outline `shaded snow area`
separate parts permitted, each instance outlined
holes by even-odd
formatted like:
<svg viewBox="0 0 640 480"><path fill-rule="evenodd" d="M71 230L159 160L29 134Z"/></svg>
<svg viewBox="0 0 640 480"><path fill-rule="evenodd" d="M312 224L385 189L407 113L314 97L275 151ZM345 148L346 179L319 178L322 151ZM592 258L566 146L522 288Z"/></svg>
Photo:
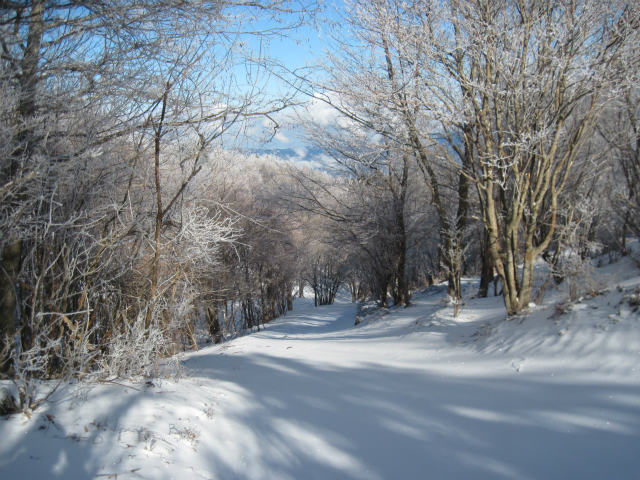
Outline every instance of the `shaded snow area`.
<svg viewBox="0 0 640 480"><path fill-rule="evenodd" d="M597 271L605 290L599 295L557 306L567 295L550 290L543 305L532 307L528 315L506 321L501 298L470 299L476 285L468 284L469 294L458 318L454 319L441 285L416 294L411 308L374 311L354 327L355 306L343 299L333 306L316 308L306 299L296 301L295 311L261 331L186 356L184 378L153 380L153 384L76 384L59 390L51 402L38 409L29 420L23 414L0 420L0 479L56 478L71 479L107 478L120 479L538 479L640 479L640 315L633 299L640 286L640 272L629 258Z"/></svg>

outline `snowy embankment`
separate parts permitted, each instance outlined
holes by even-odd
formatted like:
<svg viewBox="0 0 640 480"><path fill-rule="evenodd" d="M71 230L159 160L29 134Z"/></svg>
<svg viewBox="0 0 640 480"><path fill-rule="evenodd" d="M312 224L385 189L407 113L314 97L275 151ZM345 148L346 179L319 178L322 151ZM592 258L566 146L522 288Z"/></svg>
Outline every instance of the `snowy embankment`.
<svg viewBox="0 0 640 480"><path fill-rule="evenodd" d="M528 316L506 321L499 298L468 300L458 319L452 318L441 287L415 295L413 307L376 312L354 327L355 306L346 302L315 309L308 300L297 300L294 313L271 323L266 330L187 355L184 378L156 380L146 385L76 385L65 388L28 420L23 414L0 420L0 478L10 478L285 479L441 479L640 478L640 316L631 297L640 285L640 272L626 259L599 272L609 289L601 295L556 309L561 293L551 294L546 306L534 307Z"/></svg>

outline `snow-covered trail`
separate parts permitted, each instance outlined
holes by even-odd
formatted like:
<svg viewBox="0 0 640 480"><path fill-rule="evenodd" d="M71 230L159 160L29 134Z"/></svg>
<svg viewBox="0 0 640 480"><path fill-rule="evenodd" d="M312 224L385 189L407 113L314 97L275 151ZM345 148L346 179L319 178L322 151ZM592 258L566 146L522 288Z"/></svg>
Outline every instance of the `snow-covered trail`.
<svg viewBox="0 0 640 480"><path fill-rule="evenodd" d="M478 300L454 322L439 293L417 295L412 308L393 310L354 327L355 306L346 302L316 309L308 300L297 300L294 312L269 324L265 330L187 355L187 377L175 382L164 379L151 388L136 390L108 384L68 391L29 422L15 418L0 422L0 478L117 478L182 479L439 479L640 478L640 375L636 367L640 358L639 320L631 319L603 337L590 325L583 337L571 324L584 319L569 317L560 327L544 315L521 324L499 321L501 308L496 299Z"/></svg>
<svg viewBox="0 0 640 480"><path fill-rule="evenodd" d="M221 350L206 350L193 356L186 364L205 378L214 378L234 394L219 399L218 437L224 445L210 466L222 478L386 478L627 478L630 471L640 473L640 393L637 376L631 386L620 378L602 376L590 367L577 365L567 370L538 368L527 374L524 357L503 353L478 355L478 349L464 344L479 327L480 321L448 321L431 316L442 307L439 296L421 298L415 307L398 311L364 327L353 327L354 307L343 304L318 309L306 308L270 326L266 331L242 338Z"/></svg>

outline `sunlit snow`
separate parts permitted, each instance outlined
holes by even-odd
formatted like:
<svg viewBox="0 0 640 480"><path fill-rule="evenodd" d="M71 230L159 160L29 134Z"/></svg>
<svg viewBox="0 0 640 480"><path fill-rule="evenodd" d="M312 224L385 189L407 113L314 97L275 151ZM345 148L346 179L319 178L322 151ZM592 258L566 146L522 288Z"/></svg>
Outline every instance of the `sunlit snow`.
<svg viewBox="0 0 640 480"><path fill-rule="evenodd" d="M309 299L296 300L294 312L269 324L265 330L186 355L183 378L153 379L153 385L114 383L67 386L30 418L19 414L0 421L0 478L297 479L532 479L549 478L633 479L640 471L640 315L623 302L625 294L640 286L640 274L629 258L598 271L608 286L604 294L577 302L561 314L553 308L565 293L556 290L525 316L506 320L501 298L473 299L474 282L467 280L466 302L459 317L454 319L443 288L437 286L414 295L414 304L406 309L383 309L365 317L359 326L353 326L357 307L343 298L332 306L315 308Z"/></svg>

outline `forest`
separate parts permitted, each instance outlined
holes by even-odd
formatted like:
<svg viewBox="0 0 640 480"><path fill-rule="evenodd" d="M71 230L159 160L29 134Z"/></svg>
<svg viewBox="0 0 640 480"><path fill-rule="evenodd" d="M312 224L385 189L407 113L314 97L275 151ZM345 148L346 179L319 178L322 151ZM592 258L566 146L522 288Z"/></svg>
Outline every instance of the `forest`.
<svg viewBox="0 0 640 480"><path fill-rule="evenodd" d="M640 5L625 0L346 0L336 21L326 21L330 39L314 63L293 70L268 53L268 45L322 22L327 6L310 0L161 0L146 2L123 0L6 0L0 6L0 339L0 377L14 381L17 393L8 410L33 411L46 397L37 391L38 380L151 378L161 359L256 330L292 309L294 298L312 295L317 306L331 304L342 287L355 302L409 307L413 291L446 281L449 304L455 315L464 302L462 278L478 276L477 297L502 296L507 317L517 317L542 300L550 285L566 284L573 299L591 292L591 261L596 255L613 262L628 254L628 240L640 236ZM234 142L259 121L277 133L284 114L297 120L301 139L323 152L323 164L315 168L241 148ZM328 119L311 115L310 103L332 112ZM540 261L549 268L546 278L534 278Z"/></svg>

